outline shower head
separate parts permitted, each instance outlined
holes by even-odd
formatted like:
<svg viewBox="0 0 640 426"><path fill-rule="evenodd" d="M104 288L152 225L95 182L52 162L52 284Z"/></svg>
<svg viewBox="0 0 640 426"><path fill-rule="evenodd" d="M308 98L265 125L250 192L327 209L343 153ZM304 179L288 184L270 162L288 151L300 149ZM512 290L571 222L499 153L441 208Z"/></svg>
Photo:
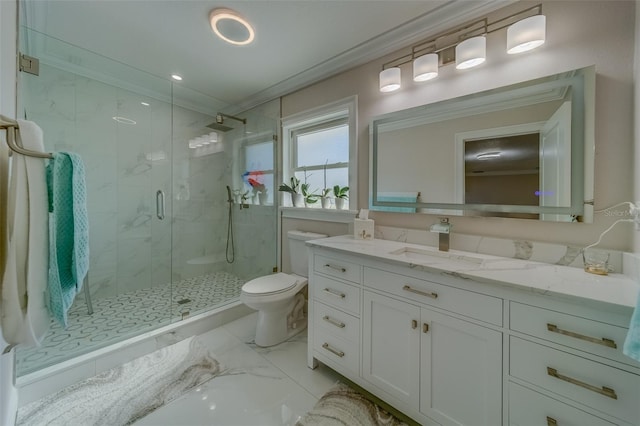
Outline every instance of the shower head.
<svg viewBox="0 0 640 426"><path fill-rule="evenodd" d="M215 122L210 124L205 127L207 127L217 131L226 132L230 130L233 130L233 128L222 124L217 122Z"/></svg>
<svg viewBox="0 0 640 426"><path fill-rule="evenodd" d="M216 117L216 121L206 126L208 127L217 130L221 131L226 132L234 128L224 125L225 118L236 120L241 122L246 125L247 120L245 118L241 118L217 112Z"/></svg>

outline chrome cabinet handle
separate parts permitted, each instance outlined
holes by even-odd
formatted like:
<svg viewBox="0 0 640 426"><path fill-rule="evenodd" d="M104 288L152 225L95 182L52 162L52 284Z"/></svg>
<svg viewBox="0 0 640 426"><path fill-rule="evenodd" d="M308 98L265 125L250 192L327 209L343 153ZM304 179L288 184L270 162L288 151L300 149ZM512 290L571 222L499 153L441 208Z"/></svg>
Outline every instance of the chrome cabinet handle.
<svg viewBox="0 0 640 426"><path fill-rule="evenodd" d="M413 320L412 319L411 324L412 329L416 329L418 325L418 324L417 320Z"/></svg>
<svg viewBox="0 0 640 426"><path fill-rule="evenodd" d="M616 392L612 389L604 386L598 387L558 373L556 369L547 366L547 374L553 377L584 388L600 394L613 399L617 400L617 396Z"/></svg>
<svg viewBox="0 0 640 426"><path fill-rule="evenodd" d="M340 293L336 291L329 288L324 288L326 289L322 290L334 296L344 299L347 296L343 293Z"/></svg>
<svg viewBox="0 0 640 426"><path fill-rule="evenodd" d="M557 420L551 417L547 416L546 418L547 422L547 426L557 426Z"/></svg>
<svg viewBox="0 0 640 426"><path fill-rule="evenodd" d="M325 321L339 328L343 328L347 325L345 323L338 321L328 316L324 316L323 319Z"/></svg>
<svg viewBox="0 0 640 426"><path fill-rule="evenodd" d="M597 344L616 349L617 345L613 340L605 338L596 338L565 330L559 328L555 325L547 322L547 327L548 331L564 335Z"/></svg>
<svg viewBox="0 0 640 426"><path fill-rule="evenodd" d="M346 268L342 267L332 266L334 265L328 264L323 265L328 268L334 269L335 270L339 272L345 273L346 272Z"/></svg>
<svg viewBox="0 0 640 426"><path fill-rule="evenodd" d="M322 346L323 348L336 355L339 357L344 357L345 353L342 351L337 350L332 348L328 343L324 343Z"/></svg>
<svg viewBox="0 0 640 426"><path fill-rule="evenodd" d="M423 323L422 330L424 334L428 333L429 329L429 324L425 323Z"/></svg>
<svg viewBox="0 0 640 426"><path fill-rule="evenodd" d="M431 293L418 290L414 289L408 285L403 285L403 290L417 294L435 299L438 297L438 294L436 293L431 292Z"/></svg>
<svg viewBox="0 0 640 426"><path fill-rule="evenodd" d="M165 217L165 204L164 193L161 189L156 192L156 212L157 218L162 221Z"/></svg>

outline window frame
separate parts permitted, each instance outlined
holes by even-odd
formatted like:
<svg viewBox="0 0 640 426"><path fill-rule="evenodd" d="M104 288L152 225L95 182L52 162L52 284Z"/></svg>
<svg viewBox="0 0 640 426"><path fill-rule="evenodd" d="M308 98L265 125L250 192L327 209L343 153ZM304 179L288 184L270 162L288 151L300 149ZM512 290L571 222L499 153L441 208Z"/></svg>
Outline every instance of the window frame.
<svg viewBox="0 0 640 426"><path fill-rule="evenodd" d="M358 186L357 181L358 172L357 167L357 95L295 114L282 119L282 133L283 137L282 152L282 182L288 182L295 172L305 170L309 171L318 170L323 170L324 165L297 167L296 160L297 153L296 138L297 134L315 129L320 129L333 127L341 121L348 126L348 146L349 158L348 163L332 163L326 168L348 168L349 204L349 210L356 210L358 202L357 190ZM290 205L288 197L283 197L281 205L286 206Z"/></svg>

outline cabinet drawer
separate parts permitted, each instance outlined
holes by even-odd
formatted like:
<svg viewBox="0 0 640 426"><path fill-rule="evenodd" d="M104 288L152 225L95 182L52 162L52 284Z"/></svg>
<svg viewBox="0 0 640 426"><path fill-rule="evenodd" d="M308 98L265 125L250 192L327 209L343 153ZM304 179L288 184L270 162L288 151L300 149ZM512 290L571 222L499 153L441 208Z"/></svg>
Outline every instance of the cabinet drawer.
<svg viewBox="0 0 640 426"><path fill-rule="evenodd" d="M622 353L622 348L628 329L572 315L514 302L510 303L510 328L516 331L598 355L634 366L640 367L640 363L636 362Z"/></svg>
<svg viewBox="0 0 640 426"><path fill-rule="evenodd" d="M511 336L510 341L510 375L536 385L592 408L634 424L640 424L640 411L638 405L638 398L640 394L640 376L577 356Z"/></svg>
<svg viewBox="0 0 640 426"><path fill-rule="evenodd" d="M358 375L359 373L359 360L360 356L359 351L358 341L353 341L349 342L324 331L316 329L314 337L314 342L313 347L317 357L320 361L333 363Z"/></svg>
<svg viewBox="0 0 640 426"><path fill-rule="evenodd" d="M373 288L426 304L448 310L495 325L501 326L503 322L503 300L498 298L414 278L371 268L364 268L364 285Z"/></svg>
<svg viewBox="0 0 640 426"><path fill-rule="evenodd" d="M315 255L314 260L314 271L324 274L360 284L361 282L361 266L357 264L323 256L319 255Z"/></svg>
<svg viewBox="0 0 640 426"><path fill-rule="evenodd" d="M314 314L313 323L316 330L321 329L328 333L346 340L355 342L359 341L359 319L343 312L318 302L314 302Z"/></svg>
<svg viewBox="0 0 640 426"><path fill-rule="evenodd" d="M352 313L358 317L360 314L360 288L338 281L334 280L318 275L314 275L312 284L313 288L313 297L318 300L330 306Z"/></svg>
<svg viewBox="0 0 640 426"><path fill-rule="evenodd" d="M509 383L509 425L514 426L549 426L553 425L562 426L614 426L615 424L604 420L576 408L514 383Z"/></svg>

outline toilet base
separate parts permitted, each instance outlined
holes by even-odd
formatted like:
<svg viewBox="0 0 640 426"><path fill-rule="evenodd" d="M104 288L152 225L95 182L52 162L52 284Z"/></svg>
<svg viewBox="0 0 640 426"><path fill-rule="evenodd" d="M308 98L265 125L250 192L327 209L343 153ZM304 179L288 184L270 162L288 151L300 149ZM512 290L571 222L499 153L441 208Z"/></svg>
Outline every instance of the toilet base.
<svg viewBox="0 0 640 426"><path fill-rule="evenodd" d="M259 310L256 329L255 344L261 347L267 347L276 345L296 335L305 329L308 321L303 309L306 303L303 295L299 293L289 305L285 309L273 311Z"/></svg>

